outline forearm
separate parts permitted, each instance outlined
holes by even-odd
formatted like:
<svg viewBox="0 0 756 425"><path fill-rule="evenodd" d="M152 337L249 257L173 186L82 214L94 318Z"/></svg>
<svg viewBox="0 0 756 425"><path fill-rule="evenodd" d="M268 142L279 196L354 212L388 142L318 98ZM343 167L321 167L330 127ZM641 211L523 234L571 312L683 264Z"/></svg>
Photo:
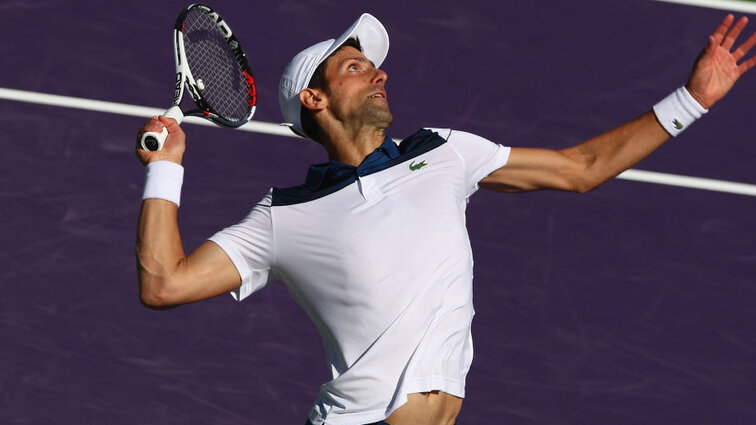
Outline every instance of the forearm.
<svg viewBox="0 0 756 425"><path fill-rule="evenodd" d="M180 236L177 216L184 170L181 165L171 161L159 160L147 164L142 207L138 223L136 247L138 276L140 284L140 297L147 306L165 305L169 294L174 291L171 287L180 265L186 259Z"/></svg>
<svg viewBox="0 0 756 425"><path fill-rule="evenodd" d="M494 172L480 182L480 187L505 192L516 192L549 189L585 193L595 188L633 166L657 149L674 134L678 134L690 125L706 111L697 104L686 104L680 101L679 90L655 105L654 109L614 129L572 147L556 151L545 149L521 148L512 148L507 165ZM666 122L666 127L659 122ZM696 100L688 99L691 103Z"/></svg>
<svg viewBox="0 0 756 425"><path fill-rule="evenodd" d="M654 110L627 124L578 146L573 150L568 150L567 155L583 158L586 169L586 184L592 188L611 178L640 161L670 138L668 134L677 135L727 94L741 75L756 64L756 58L752 57L738 64L756 43L756 33L732 51L735 41L748 21L744 16L733 27L734 17L729 14L709 38L709 42L694 66L694 70L685 86L655 105Z"/></svg>
<svg viewBox="0 0 756 425"><path fill-rule="evenodd" d="M181 163L185 147L185 135L175 120L162 117L154 117L137 133L136 155L145 166L147 173L142 206L137 229L136 256L141 300L148 307L166 307L193 302L228 292L240 285L241 279L233 263L220 247L211 242L205 242L190 255L185 256L178 225L178 209L184 172ZM141 149L140 140L144 131L161 131L163 123L170 133L161 151L146 151Z"/></svg>
<svg viewBox="0 0 756 425"><path fill-rule="evenodd" d="M143 201L138 224L136 248L138 274L140 286L140 296L143 302L148 305L160 305L172 277L176 272L181 262L185 260L185 254L180 235L177 217L178 205L162 199L147 199Z"/></svg>
<svg viewBox="0 0 756 425"><path fill-rule="evenodd" d="M673 135L679 134L728 93L738 79L747 71L756 65L756 56L743 60L745 56L756 43L756 33L731 52L735 40L748 22L744 16L733 27L734 17L729 14L709 38L709 42L694 66L694 71L684 88L680 88L655 105L653 110L615 129L573 147L557 151L548 149L512 148L507 164L479 182L480 187L503 192L518 192L548 189L581 192L589 191L631 167L653 152Z"/></svg>
<svg viewBox="0 0 756 425"><path fill-rule="evenodd" d="M136 249L141 301L148 307L161 308L194 302L230 292L241 284L241 277L231 260L219 246L209 240L202 244L189 256L185 255L177 221L177 207L174 203L158 199L146 199L143 203L138 225Z"/></svg>
<svg viewBox="0 0 756 425"><path fill-rule="evenodd" d="M649 111L637 118L610 131L593 138L579 145L559 151L583 168L577 173L580 177L577 183L577 191L584 192L591 190L621 173L639 162L669 140L670 136L659 123L653 111Z"/></svg>

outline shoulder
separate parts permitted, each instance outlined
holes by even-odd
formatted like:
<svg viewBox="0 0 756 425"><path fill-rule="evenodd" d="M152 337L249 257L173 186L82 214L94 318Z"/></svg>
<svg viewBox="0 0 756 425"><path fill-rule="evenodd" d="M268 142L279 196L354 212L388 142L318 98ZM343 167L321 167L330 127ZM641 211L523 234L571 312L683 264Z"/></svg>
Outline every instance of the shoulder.
<svg viewBox="0 0 756 425"><path fill-rule="evenodd" d="M427 127L423 129L436 133L445 140L454 143L474 143L476 142L495 143L490 140L479 135L466 131L448 128L443 128Z"/></svg>
<svg viewBox="0 0 756 425"><path fill-rule="evenodd" d="M465 131L446 128L427 128L427 131L433 132L446 141L450 148L463 158L480 156L487 157L501 151L509 153L510 148L473 133Z"/></svg>

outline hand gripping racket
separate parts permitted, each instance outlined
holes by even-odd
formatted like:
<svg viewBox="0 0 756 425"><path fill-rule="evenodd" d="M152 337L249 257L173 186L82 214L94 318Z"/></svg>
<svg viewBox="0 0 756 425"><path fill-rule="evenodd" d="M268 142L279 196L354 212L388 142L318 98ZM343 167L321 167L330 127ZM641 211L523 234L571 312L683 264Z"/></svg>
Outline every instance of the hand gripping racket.
<svg viewBox="0 0 756 425"><path fill-rule="evenodd" d="M198 116L209 120L219 125L229 127L239 127L251 119L256 109L256 88L254 78L246 56L236 38L227 24L216 11L204 5L197 3L189 6L181 12L177 19L174 30L174 45L176 68L176 74L173 104L163 115L175 119L180 124L184 116ZM161 149L169 132L165 128L160 132L145 132L141 139L141 145L144 150L155 151ZM196 105L197 109L183 110L180 105L186 89Z"/></svg>

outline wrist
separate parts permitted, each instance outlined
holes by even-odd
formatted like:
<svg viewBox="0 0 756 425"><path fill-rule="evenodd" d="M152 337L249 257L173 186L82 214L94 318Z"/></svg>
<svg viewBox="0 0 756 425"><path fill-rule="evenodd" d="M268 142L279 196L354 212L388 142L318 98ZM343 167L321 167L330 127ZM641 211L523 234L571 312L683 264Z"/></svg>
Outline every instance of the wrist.
<svg viewBox="0 0 756 425"><path fill-rule="evenodd" d="M691 94L683 85L661 101L654 105L653 110L657 119L664 129L673 137L678 135L692 124L697 119L701 117L708 112Z"/></svg>
<svg viewBox="0 0 756 425"><path fill-rule="evenodd" d="M705 98L696 91L690 88L690 84L687 84L683 86L694 100L703 108L706 110L710 109L713 105L706 102Z"/></svg>
<svg viewBox="0 0 756 425"><path fill-rule="evenodd" d="M184 169L181 165L171 161L165 160L149 162L146 167L145 184L142 199L163 199L172 202L178 206L180 205L180 195L183 182Z"/></svg>
<svg viewBox="0 0 756 425"><path fill-rule="evenodd" d="M149 152L152 154L149 158L145 163L145 165L149 165L150 163L161 162L161 161L166 162L170 162L182 166L182 155L172 155L167 152L161 151L157 151L155 152Z"/></svg>

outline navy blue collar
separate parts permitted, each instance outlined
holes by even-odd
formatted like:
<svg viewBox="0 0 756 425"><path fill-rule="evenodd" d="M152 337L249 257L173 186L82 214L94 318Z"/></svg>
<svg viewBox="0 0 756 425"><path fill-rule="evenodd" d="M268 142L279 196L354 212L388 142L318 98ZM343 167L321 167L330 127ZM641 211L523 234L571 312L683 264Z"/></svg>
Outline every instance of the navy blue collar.
<svg viewBox="0 0 756 425"><path fill-rule="evenodd" d="M388 162L400 156L399 150L396 144L390 137L386 136L384 142L364 159L362 163L356 167L337 161L331 161L327 163L318 164L310 166L306 178L305 185L313 192L318 190L336 185L352 177L368 175L385 167Z"/></svg>
<svg viewBox="0 0 756 425"><path fill-rule="evenodd" d="M272 206L284 206L307 202L321 198L342 189L355 181L360 177L386 169L423 154L442 145L446 141L436 133L426 129L422 129L405 139L397 146L388 136L382 145L373 152L357 167L334 161L328 163L310 166L305 184L288 188L274 188Z"/></svg>

